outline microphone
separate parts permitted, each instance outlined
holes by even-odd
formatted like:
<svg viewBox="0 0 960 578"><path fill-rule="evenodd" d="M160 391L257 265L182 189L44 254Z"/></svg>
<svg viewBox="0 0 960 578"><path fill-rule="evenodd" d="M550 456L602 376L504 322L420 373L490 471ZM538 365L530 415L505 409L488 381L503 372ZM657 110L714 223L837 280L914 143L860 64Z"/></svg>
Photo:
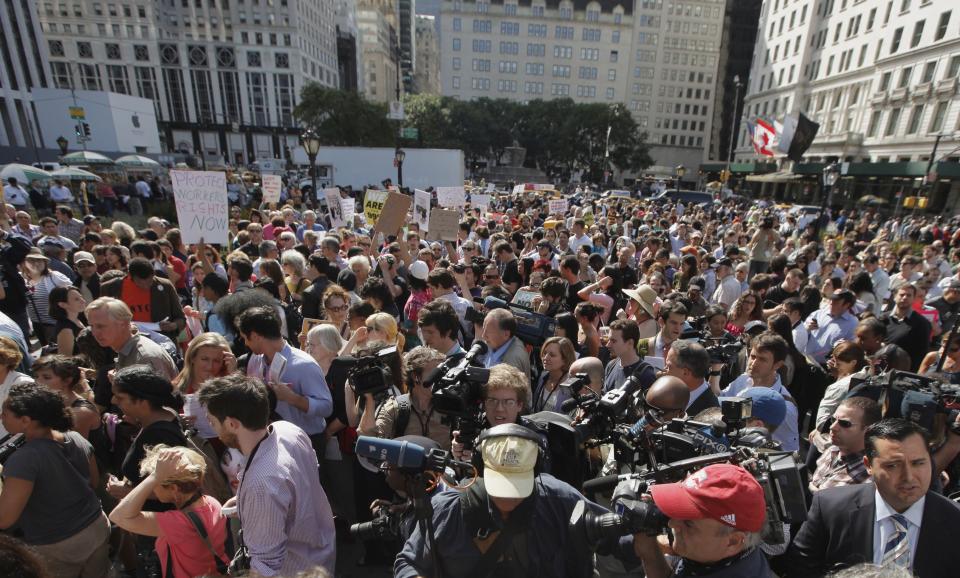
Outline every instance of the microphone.
<svg viewBox="0 0 960 578"><path fill-rule="evenodd" d="M578 400L574 398L571 398L566 400L562 403L560 408L562 413L569 413L578 407Z"/></svg>
<svg viewBox="0 0 960 578"><path fill-rule="evenodd" d="M466 365L471 365L476 358L485 354L490 350L488 346L484 341L476 340L473 344L465 356Z"/></svg>
<svg viewBox="0 0 960 578"><path fill-rule="evenodd" d="M358 436L355 449L356 454L376 462L386 462L398 468L415 470L422 469L426 463L427 451L420 445L406 441L399 441L368 436Z"/></svg>
<svg viewBox="0 0 960 578"><path fill-rule="evenodd" d="M618 475L614 474L589 480L583 483L583 493L595 493L600 491L604 491L615 488L621 481L638 478L638 474L622 474Z"/></svg>

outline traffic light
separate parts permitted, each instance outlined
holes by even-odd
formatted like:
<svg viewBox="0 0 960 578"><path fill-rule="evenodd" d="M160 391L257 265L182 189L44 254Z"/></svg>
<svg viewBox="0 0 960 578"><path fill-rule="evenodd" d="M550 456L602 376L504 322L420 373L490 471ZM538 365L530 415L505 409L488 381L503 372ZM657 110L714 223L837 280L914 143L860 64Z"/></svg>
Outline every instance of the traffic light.
<svg viewBox="0 0 960 578"><path fill-rule="evenodd" d="M91 133L91 129L89 124L85 122L83 124L82 122L83 133L85 137L90 137Z"/></svg>
<svg viewBox="0 0 960 578"><path fill-rule="evenodd" d="M83 135L83 130L81 124L79 124L79 123L75 125L75 133L77 137L82 137Z"/></svg>

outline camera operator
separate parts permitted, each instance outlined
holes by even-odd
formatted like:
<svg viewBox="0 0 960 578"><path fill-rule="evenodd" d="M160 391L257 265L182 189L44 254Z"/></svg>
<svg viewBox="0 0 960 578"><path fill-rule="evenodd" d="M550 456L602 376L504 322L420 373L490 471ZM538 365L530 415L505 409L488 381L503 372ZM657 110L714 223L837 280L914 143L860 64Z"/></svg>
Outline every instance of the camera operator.
<svg viewBox="0 0 960 578"><path fill-rule="evenodd" d="M603 384L603 391L607 392L623 383L627 377L638 371L643 387L649 386L656 378L655 368L644 362L637 352L637 343L640 339L640 330L636 321L628 319L626 320L617 320L610 324L610 337L608 343L608 347L612 356L616 357L616 360L606 366Z"/></svg>
<svg viewBox="0 0 960 578"><path fill-rule="evenodd" d="M737 378L722 392L722 396L737 396L750 387L768 387L781 394L787 402L787 414L784 422L772 436L787 451L799 451L798 416L797 405L786 388L782 385L778 371L786 359L788 346L782 337L771 332L765 332L752 340L746 373Z"/></svg>
<svg viewBox="0 0 960 578"><path fill-rule="evenodd" d="M730 464L714 464L695 472L682 482L653 485L650 489L650 496L655 506L670 519L668 526L673 532L672 553L681 559L675 570L670 567L656 538L645 534L635 534L634 546L642 562L647 578L659 578L691 576L721 578L766 577L771 575L765 556L759 547L765 514L764 491L752 475L741 467Z"/></svg>
<svg viewBox="0 0 960 578"><path fill-rule="evenodd" d="M710 372L710 359L707 351L701 344L690 342L678 342L670 350L665 361L664 374L680 378L691 392L686 408L686 415L693 416L711 407L719 407L719 401L711 389L707 379Z"/></svg>
<svg viewBox="0 0 960 578"><path fill-rule="evenodd" d="M446 359L444 355L429 347L418 346L403 356L403 375L409 393L390 398L375 411L375 416L367 417L370 412L365 412L360 424L360 431L365 434L371 433L377 437L391 439L406 435L416 435L432 439L441 449L449 449L451 438L450 427L441 421L441 415L434 410L432 402L432 385L426 382L426 376L435 369ZM370 426L371 418L374 423Z"/></svg>
<svg viewBox="0 0 960 578"><path fill-rule="evenodd" d="M495 309L488 312L483 322L480 339L488 345L489 350L484 360L484 366L490 368L503 362L520 370L523 375L527 376L527 382L531 373L530 357L524 345L516 335L517 331L517 321L510 309Z"/></svg>
<svg viewBox="0 0 960 578"><path fill-rule="evenodd" d="M531 392L528 379L518 370L514 367L506 364L498 364L491 368L488 381L483 387L482 394L482 401L485 412L485 418L484 429L510 423L527 424L521 415L529 405L531 397ZM451 452L458 461L470 461L473 452L466 449L459 437L460 431L454 431Z"/></svg>
<svg viewBox="0 0 960 578"><path fill-rule="evenodd" d="M434 299L423 306L420 311L417 321L421 340L427 346L450 358L462 358L466 353L457 340L457 335L460 328L460 320L451 304L443 300Z"/></svg>
<svg viewBox="0 0 960 578"><path fill-rule="evenodd" d="M709 306L704 315L706 323L705 329L707 338L712 341L721 343L727 343L736 341L736 336L725 329L728 321L728 317L726 311L723 306L715 304Z"/></svg>

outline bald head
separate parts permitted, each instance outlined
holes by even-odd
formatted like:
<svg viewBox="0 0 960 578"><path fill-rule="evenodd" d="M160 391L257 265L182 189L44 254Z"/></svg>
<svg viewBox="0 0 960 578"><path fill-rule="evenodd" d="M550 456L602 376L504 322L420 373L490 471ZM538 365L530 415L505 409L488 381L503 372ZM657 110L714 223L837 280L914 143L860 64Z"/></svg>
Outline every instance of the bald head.
<svg viewBox="0 0 960 578"><path fill-rule="evenodd" d="M666 412L665 419L669 420L682 415L689 400L690 391L682 380L676 377L666 375L659 378L654 382L646 393L645 398L647 405Z"/></svg>
<svg viewBox="0 0 960 578"><path fill-rule="evenodd" d="M604 368L602 363L597 357L584 357L575 361L570 367L569 374L574 375L578 373L586 373L589 377L589 387L599 394L602 389L604 377Z"/></svg>

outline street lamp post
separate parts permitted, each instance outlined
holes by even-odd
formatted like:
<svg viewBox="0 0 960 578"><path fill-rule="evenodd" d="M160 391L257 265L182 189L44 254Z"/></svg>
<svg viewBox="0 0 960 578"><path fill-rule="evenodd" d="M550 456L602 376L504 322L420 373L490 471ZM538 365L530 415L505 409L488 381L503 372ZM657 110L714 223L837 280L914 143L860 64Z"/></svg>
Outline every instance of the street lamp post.
<svg viewBox="0 0 960 578"><path fill-rule="evenodd" d="M394 161L397 168L397 172L398 190L402 190L403 184L403 163L405 159L405 151L398 146L395 151L395 157Z"/></svg>
<svg viewBox="0 0 960 578"><path fill-rule="evenodd" d="M310 168L313 203L314 207L318 206L317 175L316 159L321 145L319 137L313 129L307 129L300 135L300 143L308 157Z"/></svg>
<svg viewBox="0 0 960 578"><path fill-rule="evenodd" d="M727 184L731 178L730 168L733 160L735 144L738 128L736 120L737 116L740 91L743 85L738 74L734 78L735 94L731 123L730 128L730 143L729 152L726 165L726 179L724 182L728 189L732 188Z"/></svg>
<svg viewBox="0 0 960 578"><path fill-rule="evenodd" d="M681 164L676 167L675 170L677 177L677 190L680 190L681 188L683 178L686 172L685 166Z"/></svg>
<svg viewBox="0 0 960 578"><path fill-rule="evenodd" d="M815 239L819 242L821 230L827 213L828 203L829 196L840 174L840 168L838 164L834 162L824 167L820 183L821 205L819 216L817 222Z"/></svg>

